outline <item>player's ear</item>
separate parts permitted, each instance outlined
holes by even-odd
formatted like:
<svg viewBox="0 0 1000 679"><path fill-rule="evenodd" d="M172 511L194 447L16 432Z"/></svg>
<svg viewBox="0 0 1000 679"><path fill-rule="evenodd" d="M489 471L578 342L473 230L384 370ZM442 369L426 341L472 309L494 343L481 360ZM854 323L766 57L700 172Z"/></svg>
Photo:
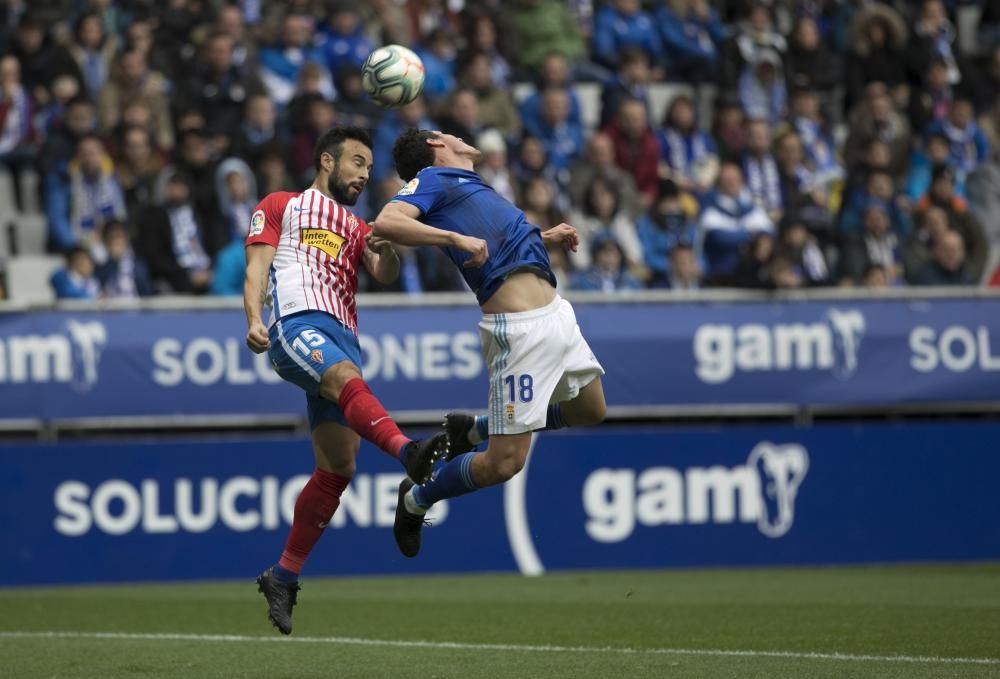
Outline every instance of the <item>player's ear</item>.
<svg viewBox="0 0 1000 679"><path fill-rule="evenodd" d="M328 172L332 172L335 162L333 157L329 152L325 152L321 154L320 162L324 170Z"/></svg>

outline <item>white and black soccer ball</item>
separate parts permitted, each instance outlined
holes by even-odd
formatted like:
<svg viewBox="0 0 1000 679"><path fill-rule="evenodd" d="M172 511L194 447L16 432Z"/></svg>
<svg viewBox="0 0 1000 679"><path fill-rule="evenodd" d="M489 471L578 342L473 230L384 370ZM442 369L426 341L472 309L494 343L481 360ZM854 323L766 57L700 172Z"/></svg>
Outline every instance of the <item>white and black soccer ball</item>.
<svg viewBox="0 0 1000 679"><path fill-rule="evenodd" d="M370 97L379 105L394 108L403 106L411 102L419 96L423 87L425 75L424 65L418 56L408 48L398 45L390 45L376 48L367 58L362 68L363 87Z"/></svg>

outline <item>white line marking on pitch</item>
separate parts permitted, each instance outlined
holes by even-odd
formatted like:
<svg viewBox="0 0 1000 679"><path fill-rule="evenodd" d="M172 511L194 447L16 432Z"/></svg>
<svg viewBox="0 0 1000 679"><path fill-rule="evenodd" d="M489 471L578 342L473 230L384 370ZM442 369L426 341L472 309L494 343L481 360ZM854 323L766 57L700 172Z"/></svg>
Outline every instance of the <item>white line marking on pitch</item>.
<svg viewBox="0 0 1000 679"><path fill-rule="evenodd" d="M218 642L268 642L347 645L439 649L571 653L612 653L646 655L678 655L724 657L759 657L839 661L1000 665L1000 658L987 658L853 654L833 652L765 651L713 649L600 647L446 642L419 640L390 640L347 637L296 637L167 633L133 633L50 631L44 632L8 631L0 633L0 639L69 639Z"/></svg>

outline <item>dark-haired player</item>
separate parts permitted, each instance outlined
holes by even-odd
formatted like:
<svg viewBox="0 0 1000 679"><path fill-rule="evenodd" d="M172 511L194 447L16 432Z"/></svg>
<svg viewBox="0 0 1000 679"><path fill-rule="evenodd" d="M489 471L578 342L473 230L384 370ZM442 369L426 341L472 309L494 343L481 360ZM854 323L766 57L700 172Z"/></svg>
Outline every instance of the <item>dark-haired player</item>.
<svg viewBox="0 0 1000 679"><path fill-rule="evenodd" d="M291 632L291 614L297 598L298 576L304 562L338 507L341 495L353 476L360 435L402 462L409 477L420 483L429 477L434 460L444 454L447 445L443 434L419 443L404 436L362 379L355 304L358 269L361 264L380 282L389 283L399 275L399 260L389 242L371 235L371 227L345 207L354 205L367 183L372 166L371 139L361 128L339 127L326 132L318 141L313 155L317 176L311 187L302 193L276 192L264 198L252 215L246 242L247 270L244 288L244 304L248 321L247 344L256 354L266 351L280 376L305 390L316 469L296 501L293 524L280 560L257 578L259 589L267 600L271 622L285 635ZM267 326L263 323L260 310L266 305L271 309Z"/></svg>
<svg viewBox="0 0 1000 679"><path fill-rule="evenodd" d="M605 373L580 332L572 306L558 296L545 245L547 240L575 250L579 239L575 229L565 223L543 233L527 221L523 212L498 194L472 170L480 152L457 137L435 131L409 129L394 144L393 154L397 172L407 183L383 209L373 225L376 235L404 245L438 245L459 266L484 312L480 327L484 354L490 373L489 416L448 415L445 423L452 457L430 482L418 487L407 479L401 483L393 533L403 554L414 557L419 549L423 515L433 503L507 481L523 467L529 450L532 431L569 425L587 425L602 422L606 409L600 376ZM466 452L487 435L490 441L484 453Z"/></svg>

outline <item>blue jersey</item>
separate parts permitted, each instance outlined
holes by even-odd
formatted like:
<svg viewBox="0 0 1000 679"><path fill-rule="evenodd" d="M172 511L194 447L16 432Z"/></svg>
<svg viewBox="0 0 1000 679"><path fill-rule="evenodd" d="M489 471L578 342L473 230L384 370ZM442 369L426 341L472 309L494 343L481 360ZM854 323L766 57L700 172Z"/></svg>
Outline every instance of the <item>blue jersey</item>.
<svg viewBox="0 0 1000 679"><path fill-rule="evenodd" d="M426 167L392 199L416 206L421 212L421 221L433 227L485 240L488 246L489 256L484 265L478 268L464 268L463 264L471 257L468 253L450 247L442 248L459 269L481 305L493 295L508 275L519 269L534 270L555 286L556 282L538 227L527 222L523 212L497 193L474 172L447 167Z"/></svg>

